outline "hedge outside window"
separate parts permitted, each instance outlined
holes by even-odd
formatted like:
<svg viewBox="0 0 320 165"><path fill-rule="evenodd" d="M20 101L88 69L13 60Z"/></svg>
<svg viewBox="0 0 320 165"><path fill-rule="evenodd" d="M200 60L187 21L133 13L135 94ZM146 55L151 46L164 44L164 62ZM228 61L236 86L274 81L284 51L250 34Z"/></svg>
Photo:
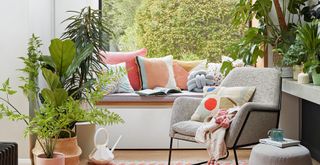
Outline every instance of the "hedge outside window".
<svg viewBox="0 0 320 165"><path fill-rule="evenodd" d="M221 56L229 54L227 50L229 46L240 38L245 27L232 27L231 22L232 21L231 14L237 0L147 0L103 0L103 16L108 18L115 34L114 47L117 51L129 51L136 50L143 47L148 48L148 57L158 57L168 55L173 55L175 59L191 60L198 59L207 59L212 62L216 62L220 61Z"/></svg>

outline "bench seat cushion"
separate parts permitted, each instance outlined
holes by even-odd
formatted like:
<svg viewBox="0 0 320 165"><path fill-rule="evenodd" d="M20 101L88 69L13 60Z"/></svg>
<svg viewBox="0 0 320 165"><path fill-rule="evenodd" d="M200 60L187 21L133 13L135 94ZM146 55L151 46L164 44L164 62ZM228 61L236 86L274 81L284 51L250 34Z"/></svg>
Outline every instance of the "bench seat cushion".
<svg viewBox="0 0 320 165"><path fill-rule="evenodd" d="M201 98L203 97L203 93L190 92L186 91L182 91L182 93L176 93L167 95L159 96L139 96L138 94L134 93L117 93L108 95L103 98L103 100L101 100L99 104L118 103L149 103L147 102L154 103L173 103L176 98L181 97L196 97Z"/></svg>

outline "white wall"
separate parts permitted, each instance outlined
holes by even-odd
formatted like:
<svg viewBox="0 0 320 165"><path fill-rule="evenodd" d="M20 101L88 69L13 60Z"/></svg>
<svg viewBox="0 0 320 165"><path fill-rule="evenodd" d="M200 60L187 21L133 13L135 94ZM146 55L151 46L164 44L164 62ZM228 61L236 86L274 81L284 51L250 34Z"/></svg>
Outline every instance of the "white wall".
<svg viewBox="0 0 320 165"><path fill-rule="evenodd" d="M95 8L98 8L98 0L32 0L7 0L5 1L1 1L0 8L0 16L1 14L0 24L0 83L4 82L9 77L13 88L18 90L17 94L10 99L23 113L28 114L28 103L21 90L20 91L17 86L21 85L17 77L22 75L17 69L22 68L24 64L17 58L25 55L27 51L27 42L33 32L40 37L44 44L41 49L43 53L48 54L48 48L50 41L53 37L59 37L64 30L64 26L59 23L66 18L65 10L78 10L87 5L91 5ZM19 158L29 158L29 143L28 139L23 137L23 133L25 126L23 122L12 122L5 120L0 120L0 141L10 141L17 142L19 146Z"/></svg>

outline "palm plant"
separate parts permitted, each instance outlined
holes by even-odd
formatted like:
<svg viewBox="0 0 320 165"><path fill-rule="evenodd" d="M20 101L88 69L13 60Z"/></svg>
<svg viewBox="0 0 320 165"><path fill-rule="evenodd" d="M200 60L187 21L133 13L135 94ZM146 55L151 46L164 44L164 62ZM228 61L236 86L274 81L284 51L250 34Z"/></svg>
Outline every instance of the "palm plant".
<svg viewBox="0 0 320 165"><path fill-rule="evenodd" d="M299 27L297 31L297 34L302 43L303 46L306 51L308 58L307 56L307 61L304 66L304 71L306 72L310 72L315 70L318 73L320 73L320 64L319 60L320 46L320 40L319 21L315 20L311 22Z"/></svg>
<svg viewBox="0 0 320 165"><path fill-rule="evenodd" d="M109 46L109 41L113 34L108 25L108 21L101 16L101 10L95 10L90 7L84 7L80 12L76 11L68 11L75 14L68 18L63 22L70 22L62 36L62 39L71 39L75 44L76 48L76 52L82 52L88 48L88 46L92 46L92 48L86 57L75 57L84 59L80 61L78 68L75 68L75 72L70 75L69 74L64 83L66 88L68 89L69 93L75 93L72 98L79 99L83 96L83 91L82 89L86 88L92 91L95 88L92 88L92 82L95 80L97 73L101 72L103 64L99 51L108 50Z"/></svg>

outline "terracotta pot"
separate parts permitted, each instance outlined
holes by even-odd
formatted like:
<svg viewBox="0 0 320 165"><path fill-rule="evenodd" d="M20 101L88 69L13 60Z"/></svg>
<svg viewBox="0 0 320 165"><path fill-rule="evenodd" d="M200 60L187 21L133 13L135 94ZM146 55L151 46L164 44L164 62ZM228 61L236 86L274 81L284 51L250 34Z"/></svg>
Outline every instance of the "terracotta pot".
<svg viewBox="0 0 320 165"><path fill-rule="evenodd" d="M80 162L80 156L82 152L80 147L78 145L77 141L77 137L74 137L70 138L62 138L58 139L54 151L57 152L61 153L65 155L65 165L78 165ZM42 149L39 143L37 141L36 144L32 152L34 155L34 157L43 153ZM38 163L37 165L39 165Z"/></svg>
<svg viewBox="0 0 320 165"><path fill-rule="evenodd" d="M36 157L35 163L38 165L65 165L65 156L61 153L57 153L55 152L53 156L53 158L46 158L45 154L41 154Z"/></svg>

